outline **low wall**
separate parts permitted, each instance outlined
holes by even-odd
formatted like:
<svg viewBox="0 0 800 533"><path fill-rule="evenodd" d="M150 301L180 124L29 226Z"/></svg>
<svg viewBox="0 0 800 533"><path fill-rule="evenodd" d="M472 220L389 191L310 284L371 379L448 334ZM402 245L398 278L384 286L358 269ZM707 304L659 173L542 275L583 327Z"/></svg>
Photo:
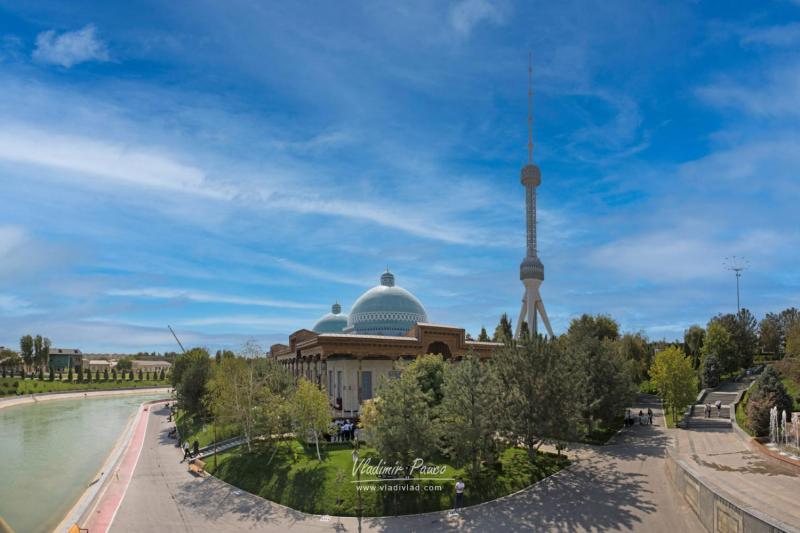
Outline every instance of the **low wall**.
<svg viewBox="0 0 800 533"><path fill-rule="evenodd" d="M761 512L756 509L735 503L733 498L698 474L683 461L675 457L672 450L668 449L665 457L665 461L668 474L679 494L698 517L709 533L800 533L797 529Z"/></svg>

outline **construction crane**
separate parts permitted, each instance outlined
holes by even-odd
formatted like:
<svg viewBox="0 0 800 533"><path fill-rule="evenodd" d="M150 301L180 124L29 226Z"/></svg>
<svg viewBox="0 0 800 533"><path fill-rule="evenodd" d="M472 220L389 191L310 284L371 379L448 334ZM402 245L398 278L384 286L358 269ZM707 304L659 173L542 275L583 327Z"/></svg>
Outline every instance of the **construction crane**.
<svg viewBox="0 0 800 533"><path fill-rule="evenodd" d="M186 351L180 340L178 338L174 331L171 327L169 324L168 327L173 336L185 355Z"/></svg>

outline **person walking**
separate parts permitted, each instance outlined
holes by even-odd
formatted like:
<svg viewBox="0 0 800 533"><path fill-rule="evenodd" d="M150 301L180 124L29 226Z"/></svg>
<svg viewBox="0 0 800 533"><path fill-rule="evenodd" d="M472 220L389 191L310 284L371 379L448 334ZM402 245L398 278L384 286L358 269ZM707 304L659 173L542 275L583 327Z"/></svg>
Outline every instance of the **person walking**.
<svg viewBox="0 0 800 533"><path fill-rule="evenodd" d="M199 441L197 440L196 439L193 443L193 456L195 457L199 455Z"/></svg>
<svg viewBox="0 0 800 533"><path fill-rule="evenodd" d="M639 421L639 425L644 425L644 414L642 410L640 410L638 415Z"/></svg>
<svg viewBox="0 0 800 533"><path fill-rule="evenodd" d="M649 421L649 424L652 425L653 421L653 412L651 408L648 408L647 413Z"/></svg>
<svg viewBox="0 0 800 533"><path fill-rule="evenodd" d="M722 403L721 405L721 400L717 400L715 406L716 404L718 419L721 415L721 409Z"/></svg>
<svg viewBox="0 0 800 533"><path fill-rule="evenodd" d="M457 512L463 507L463 496L465 485L462 478L459 476L455 485L455 500L454 511Z"/></svg>

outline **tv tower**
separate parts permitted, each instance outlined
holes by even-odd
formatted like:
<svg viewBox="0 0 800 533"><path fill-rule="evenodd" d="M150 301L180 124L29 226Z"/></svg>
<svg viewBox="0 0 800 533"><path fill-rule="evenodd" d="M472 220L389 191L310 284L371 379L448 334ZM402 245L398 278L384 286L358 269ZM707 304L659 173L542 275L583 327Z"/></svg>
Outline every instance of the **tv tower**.
<svg viewBox="0 0 800 533"><path fill-rule="evenodd" d="M554 336L540 293L539 289L544 279L544 267L537 254L536 227L536 188L541 184L541 173L539 167L533 163L533 133L532 98L533 94L532 85L532 58L529 53L528 114L528 162L521 170L521 183L525 187L526 199L526 224L527 228L526 255L520 266L520 278L524 286L524 291L520 313L516 328L515 338L520 339L522 323L526 318L531 336L535 336L538 332L537 322L539 314L550 337Z"/></svg>

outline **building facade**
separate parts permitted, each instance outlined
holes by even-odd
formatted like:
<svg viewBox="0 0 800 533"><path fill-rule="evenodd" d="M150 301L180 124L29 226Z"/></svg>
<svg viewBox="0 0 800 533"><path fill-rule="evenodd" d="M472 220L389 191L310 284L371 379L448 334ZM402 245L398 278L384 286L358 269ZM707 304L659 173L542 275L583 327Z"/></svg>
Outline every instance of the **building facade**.
<svg viewBox="0 0 800 533"><path fill-rule="evenodd" d="M71 368L75 371L83 367L83 355L80 349L60 348L51 348L49 352L49 358L48 365L56 372L66 372Z"/></svg>
<svg viewBox="0 0 800 533"><path fill-rule="evenodd" d="M374 397L383 380L398 376L400 364L426 354L440 354L447 360L457 360L470 352L487 359L500 344L467 340L465 330L457 327L429 323L422 303L410 292L394 284L394 276L387 270L381 277L381 284L365 292L355 303L349 315L343 315L338 304L333 305L332 312L322 317L312 330L302 329L291 334L287 344L272 345L269 355L285 366L296 377L304 377L326 391L335 417L358 417L361 402Z"/></svg>

